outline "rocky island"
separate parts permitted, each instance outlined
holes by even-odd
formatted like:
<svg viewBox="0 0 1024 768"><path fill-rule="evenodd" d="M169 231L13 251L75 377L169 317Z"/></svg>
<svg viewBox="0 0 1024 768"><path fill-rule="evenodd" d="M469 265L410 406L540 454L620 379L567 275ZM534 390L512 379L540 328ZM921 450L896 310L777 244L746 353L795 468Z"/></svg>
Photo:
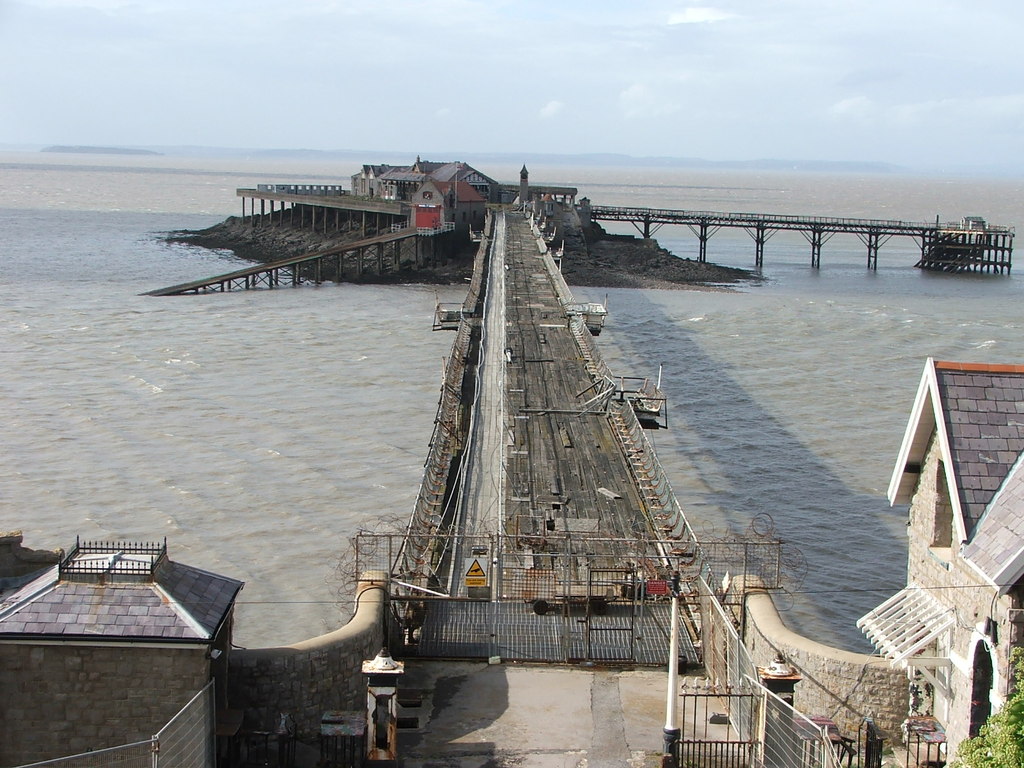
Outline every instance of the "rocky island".
<svg viewBox="0 0 1024 768"><path fill-rule="evenodd" d="M717 265L679 257L660 246L655 239L646 240L632 236L608 234L598 223L583 227L574 211L568 209L563 211L557 226L558 243L563 244L562 270L567 282L577 286L647 288L722 288L760 279L757 274L749 270ZM299 227L253 227L248 219L233 216L220 223L200 231L180 231L169 233L167 240L214 249L229 250L239 257L253 262L264 263L335 247L357 239L358 235L348 232L326 235ZM467 241L448 258L427 268L380 275L367 273L362 282L389 283L453 284L463 282L471 276L476 243Z"/></svg>

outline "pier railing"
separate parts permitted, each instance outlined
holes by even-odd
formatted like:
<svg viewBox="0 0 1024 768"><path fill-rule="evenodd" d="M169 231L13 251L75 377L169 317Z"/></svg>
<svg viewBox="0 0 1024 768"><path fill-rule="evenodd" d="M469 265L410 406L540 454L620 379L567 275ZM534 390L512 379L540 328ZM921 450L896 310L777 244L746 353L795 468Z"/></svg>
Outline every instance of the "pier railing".
<svg viewBox="0 0 1024 768"><path fill-rule="evenodd" d="M387 568L401 574L402 578L423 588L437 581L437 570L448 550L448 537L444 530L449 517L447 506L451 472L463 446L468 417L463 406L463 388L466 382L474 325L481 310L480 301L486 265L485 255L489 246L492 229L491 217L488 213L482 238L475 258L473 275L464 303L455 338L444 371L440 397L419 492L396 561L387 563Z"/></svg>
<svg viewBox="0 0 1024 768"><path fill-rule="evenodd" d="M812 228L821 228L827 230L854 232L878 232L882 234L916 234L925 230L958 231L965 230L995 233L1006 233L1015 231L1012 227L988 224L978 228L965 224L963 220L952 222L918 222L888 219L868 219L849 217L812 216L783 214L767 214L736 212L720 212L704 210L678 210L594 205L590 209L591 219L615 221L638 221L656 224L681 224L707 222L721 226L748 227L755 228L760 225L767 225L773 229L806 230Z"/></svg>
<svg viewBox="0 0 1024 768"><path fill-rule="evenodd" d="M422 479L414 509L402 544L397 570L405 579L422 586L435 581L438 559L435 554L439 546L444 546L443 528L447 514L445 506L448 499L449 476L456 456L461 450L464 437L464 416L462 404L462 390L470 344L471 330L470 321L464 317L460 321L455 341L446 364L438 407Z"/></svg>
<svg viewBox="0 0 1024 768"><path fill-rule="evenodd" d="M257 184L257 191L282 194L318 196L338 196L347 195L348 191L340 185L319 185L297 184Z"/></svg>

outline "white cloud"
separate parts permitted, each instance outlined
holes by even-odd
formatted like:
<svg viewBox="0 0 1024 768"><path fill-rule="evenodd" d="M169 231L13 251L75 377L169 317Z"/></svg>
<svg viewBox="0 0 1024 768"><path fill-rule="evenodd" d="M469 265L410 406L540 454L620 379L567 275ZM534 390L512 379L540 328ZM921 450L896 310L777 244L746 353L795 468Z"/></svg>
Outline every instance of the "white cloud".
<svg viewBox="0 0 1024 768"><path fill-rule="evenodd" d="M564 106L563 102L556 100L551 100L540 109L539 116L544 119L548 119L552 118L561 112Z"/></svg>
<svg viewBox="0 0 1024 768"><path fill-rule="evenodd" d="M736 18L736 14L716 8L704 7L690 7L681 11L670 14L668 21L668 25L713 23L732 19Z"/></svg>

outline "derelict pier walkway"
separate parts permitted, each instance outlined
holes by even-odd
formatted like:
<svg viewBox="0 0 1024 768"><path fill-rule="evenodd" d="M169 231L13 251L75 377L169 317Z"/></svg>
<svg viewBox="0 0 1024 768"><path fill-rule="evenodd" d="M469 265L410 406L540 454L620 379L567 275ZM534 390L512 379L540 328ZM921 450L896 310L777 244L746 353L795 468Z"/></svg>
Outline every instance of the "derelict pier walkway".
<svg viewBox="0 0 1024 768"><path fill-rule="evenodd" d="M590 220L630 222L646 240L666 224L686 226L699 239L699 262L706 262L708 240L723 227L744 229L755 242L755 266L763 266L765 243L778 231L795 231L801 233L811 246L811 267L819 268L823 245L838 233L854 234L867 247L867 268L877 269L879 248L894 236L910 237L918 241L922 256L917 266L930 270L953 272L1010 272L1014 234L1014 228L989 224L978 217L965 217L956 223L925 223L889 220L658 209L594 205L589 208Z"/></svg>
<svg viewBox="0 0 1024 768"><path fill-rule="evenodd" d="M697 581L715 572L714 553L696 542L646 435L637 410L652 406L637 390L625 391L603 362L587 325L538 231L522 213L498 210L486 231L447 367L435 431L417 504L397 552L390 538L361 537L361 569L387 556L391 575L391 648L405 655L453 658L495 657L540 661L592 660L663 664L668 650L670 617L669 580L678 570L685 598L684 655L698 659ZM778 585L778 543L728 555L731 572L758 570L767 586Z"/></svg>
<svg viewBox="0 0 1024 768"><path fill-rule="evenodd" d="M416 228L403 228L379 236L356 241L332 248L251 266L214 276L150 291L145 295L166 296L263 288L271 289L285 285L295 286L307 280L319 284L329 279L340 282L347 273L360 279L364 272L383 274L388 271L399 271L403 260L403 244L411 241L414 245L419 234Z"/></svg>

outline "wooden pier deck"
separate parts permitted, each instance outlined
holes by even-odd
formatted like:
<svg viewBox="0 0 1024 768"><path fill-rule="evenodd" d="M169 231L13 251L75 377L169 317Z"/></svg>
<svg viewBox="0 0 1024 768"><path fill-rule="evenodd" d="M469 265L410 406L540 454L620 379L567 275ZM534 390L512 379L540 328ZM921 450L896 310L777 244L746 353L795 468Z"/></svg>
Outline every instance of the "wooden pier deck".
<svg viewBox="0 0 1024 768"><path fill-rule="evenodd" d="M505 531L525 539L536 537L539 544L548 533L570 533L597 538L657 538L655 528L645 513L647 508L633 480L612 421L614 406L609 399L615 385L589 365L579 336L587 331L578 323L570 323L566 312L567 292L549 256L539 254L535 237L521 217L508 216L505 264L505 405L508 411L508 453L505 463L507 479L504 520Z"/></svg>
<svg viewBox="0 0 1024 768"><path fill-rule="evenodd" d="M484 248L481 313L464 308L462 331L471 342L453 349L453 357L468 367L459 390L446 381L433 448L459 429L468 408L463 439L454 440L445 460L430 456L420 500L393 566L392 598L401 629L390 642L403 653L450 657L490 655L545 661L584 659L663 663L668 645L666 599L647 597L648 584L664 585L681 563L695 567L697 545L631 406L599 354L583 318L569 309L575 302L546 246L520 212L497 211ZM696 660L695 629L685 636L686 655ZM454 390L457 407L445 407L444 394Z"/></svg>

